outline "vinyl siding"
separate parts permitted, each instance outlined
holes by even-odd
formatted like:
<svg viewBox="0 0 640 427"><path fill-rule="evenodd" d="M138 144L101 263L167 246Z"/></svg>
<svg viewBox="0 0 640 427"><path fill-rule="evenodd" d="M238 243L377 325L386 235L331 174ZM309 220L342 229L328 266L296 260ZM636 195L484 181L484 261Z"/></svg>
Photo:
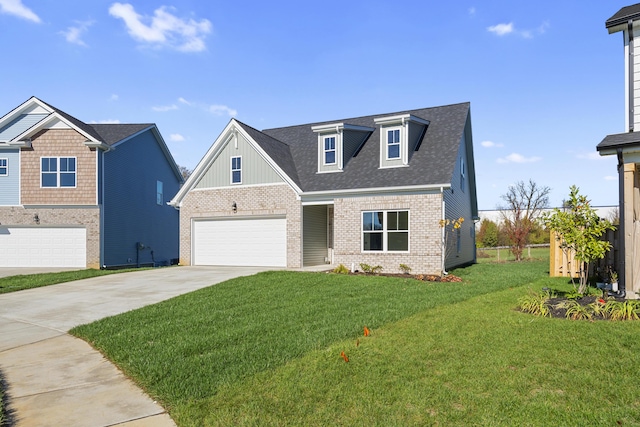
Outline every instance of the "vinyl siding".
<svg viewBox="0 0 640 427"><path fill-rule="evenodd" d="M464 134L459 145L458 156L452 178L452 190L446 191L444 195L445 203L445 217L452 220L462 217L464 221L460 231L460 252L457 251L457 240L455 232L449 235L448 243L449 247L453 246L453 249L449 251L445 264L446 269L459 265L475 262L475 229L472 216L472 212L471 191L469 178L470 172L468 167L469 163L466 154L466 139ZM463 190L460 177L461 173L461 157L464 158L465 176ZM451 231L448 227L447 232Z"/></svg>
<svg viewBox="0 0 640 427"><path fill-rule="evenodd" d="M0 150L0 159L7 159L8 172L8 176L0 176L0 206L15 206L20 204L19 192L20 190L20 157L18 149L14 150Z"/></svg>
<svg viewBox="0 0 640 427"><path fill-rule="evenodd" d="M327 206L324 205L320 206L307 206L303 207L303 266L320 265L325 263L325 259L328 255L327 228Z"/></svg>
<svg viewBox="0 0 640 427"><path fill-rule="evenodd" d="M358 131L348 130L344 132L343 136L344 142L343 141L344 149L344 165L346 166L347 163L370 135L370 132L364 132Z"/></svg>
<svg viewBox="0 0 640 427"><path fill-rule="evenodd" d="M151 129L119 145L115 149L104 154L104 189L103 210L104 216L103 257L102 264L108 266L135 265L138 253L136 244L141 241L146 247L140 251L140 263L164 262L179 258L179 212L166 204L178 191L180 182ZM157 204L156 197L157 181L162 181L164 195L162 204Z"/></svg>
<svg viewBox="0 0 640 427"><path fill-rule="evenodd" d="M9 141L21 134L46 117L49 114L22 114L0 129L0 141Z"/></svg>
<svg viewBox="0 0 640 427"><path fill-rule="evenodd" d="M200 189L207 188L216 188L243 185L251 185L277 183L283 182L282 178L275 171L250 144L241 134L237 134L237 148L234 140L229 141L211 165L209 169L195 187ZM236 156L241 156L242 178L242 184L231 184L231 158Z"/></svg>

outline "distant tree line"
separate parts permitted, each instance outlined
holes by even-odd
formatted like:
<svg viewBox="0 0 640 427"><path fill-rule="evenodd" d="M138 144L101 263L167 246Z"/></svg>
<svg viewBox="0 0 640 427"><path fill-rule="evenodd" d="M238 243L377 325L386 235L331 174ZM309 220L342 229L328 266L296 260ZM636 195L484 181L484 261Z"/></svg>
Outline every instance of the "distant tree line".
<svg viewBox="0 0 640 427"><path fill-rule="evenodd" d="M508 229L502 221L497 222L487 219L482 219L479 230L476 234L476 246L479 248L488 248L502 246L511 246L512 243L509 237ZM533 223L524 244L548 244L550 241L550 232L536 222Z"/></svg>

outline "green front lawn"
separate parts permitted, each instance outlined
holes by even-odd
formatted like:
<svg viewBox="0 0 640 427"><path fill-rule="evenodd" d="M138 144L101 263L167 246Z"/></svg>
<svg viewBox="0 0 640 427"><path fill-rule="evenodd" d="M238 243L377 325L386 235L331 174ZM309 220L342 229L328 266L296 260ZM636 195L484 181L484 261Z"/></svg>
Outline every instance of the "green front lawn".
<svg viewBox="0 0 640 427"><path fill-rule="evenodd" d="M639 373L640 323L610 322L580 322L534 317L513 310L520 296L543 287L567 288L566 279L547 278L547 259L535 262L511 263L484 263L452 272L466 280L462 283L431 283L395 278L332 275L324 273L269 272L226 282L149 307L76 328L72 332L94 344L163 405L180 426L239 425L595 425L640 424ZM363 337L364 325L371 329L371 336ZM342 351L349 359L348 364L341 356Z"/></svg>
<svg viewBox="0 0 640 427"><path fill-rule="evenodd" d="M28 274L24 275L9 276L0 278L0 294L45 286L106 275L141 270L140 269L107 270L89 269L78 270L49 273Z"/></svg>

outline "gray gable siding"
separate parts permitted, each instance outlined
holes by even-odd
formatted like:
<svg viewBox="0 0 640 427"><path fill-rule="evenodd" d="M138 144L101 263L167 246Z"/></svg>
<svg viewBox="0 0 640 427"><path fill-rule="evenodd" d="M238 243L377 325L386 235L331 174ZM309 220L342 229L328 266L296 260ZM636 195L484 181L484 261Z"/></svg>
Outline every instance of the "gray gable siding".
<svg viewBox="0 0 640 427"><path fill-rule="evenodd" d="M43 119L49 115L47 114L22 114L0 129L0 141L9 141L26 131L32 127Z"/></svg>
<svg viewBox="0 0 640 427"><path fill-rule="evenodd" d="M20 204L20 197L19 193L20 187L20 160L19 150L0 150L0 159L7 159L8 167L8 176L0 176L0 206L16 206Z"/></svg>
<svg viewBox="0 0 640 427"><path fill-rule="evenodd" d="M369 136L371 132L365 132L350 130L345 130L343 135L344 155L344 165L346 166L349 161L366 140Z"/></svg>
<svg viewBox="0 0 640 427"><path fill-rule="evenodd" d="M149 130L117 146L115 150L104 153L104 189L103 210L104 214L103 255L102 263L107 266L135 264L138 252L136 246L139 241L146 247L139 252L141 264L152 263L152 250L155 262L163 262L179 258L179 212L166 203L179 191L180 181L160 146L153 132ZM163 185L164 200L160 206L156 202L156 181L161 181Z"/></svg>
<svg viewBox="0 0 640 427"><path fill-rule="evenodd" d="M450 233L448 245L454 249L447 252L447 257L445 263L447 269L459 265L475 262L476 257L475 246L475 226L473 220L473 204L472 200L473 196L472 191L473 189L470 184L470 165L466 150L466 135L462 135L458 150L458 154L451 182L451 189L444 192L445 208L445 218L454 220L461 217L465 219L460 230L460 252L457 251L457 240L455 232L451 233L450 227L446 230ZM465 167L465 176L464 181L461 186L461 167ZM464 159L463 164L459 159Z"/></svg>
<svg viewBox="0 0 640 427"><path fill-rule="evenodd" d="M249 143L242 134L237 133L237 148L233 137L221 151L202 178L197 184L195 188L216 188L243 185L251 185L277 183L283 182L282 178L275 171ZM231 157L241 156L242 181L241 184L231 184Z"/></svg>

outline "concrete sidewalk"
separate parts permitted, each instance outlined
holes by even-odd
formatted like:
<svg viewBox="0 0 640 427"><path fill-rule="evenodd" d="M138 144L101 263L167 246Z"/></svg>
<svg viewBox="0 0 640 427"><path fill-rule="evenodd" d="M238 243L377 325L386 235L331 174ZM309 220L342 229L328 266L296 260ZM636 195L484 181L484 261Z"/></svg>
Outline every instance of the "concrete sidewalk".
<svg viewBox="0 0 640 427"><path fill-rule="evenodd" d="M111 275L0 295L0 370L8 387L10 425L19 427L46 426L87 427L92 426L153 427L176 426L163 408L145 394L99 353L84 342L65 333L73 327L154 303L235 277L253 274L269 268L225 267L172 267Z"/></svg>

